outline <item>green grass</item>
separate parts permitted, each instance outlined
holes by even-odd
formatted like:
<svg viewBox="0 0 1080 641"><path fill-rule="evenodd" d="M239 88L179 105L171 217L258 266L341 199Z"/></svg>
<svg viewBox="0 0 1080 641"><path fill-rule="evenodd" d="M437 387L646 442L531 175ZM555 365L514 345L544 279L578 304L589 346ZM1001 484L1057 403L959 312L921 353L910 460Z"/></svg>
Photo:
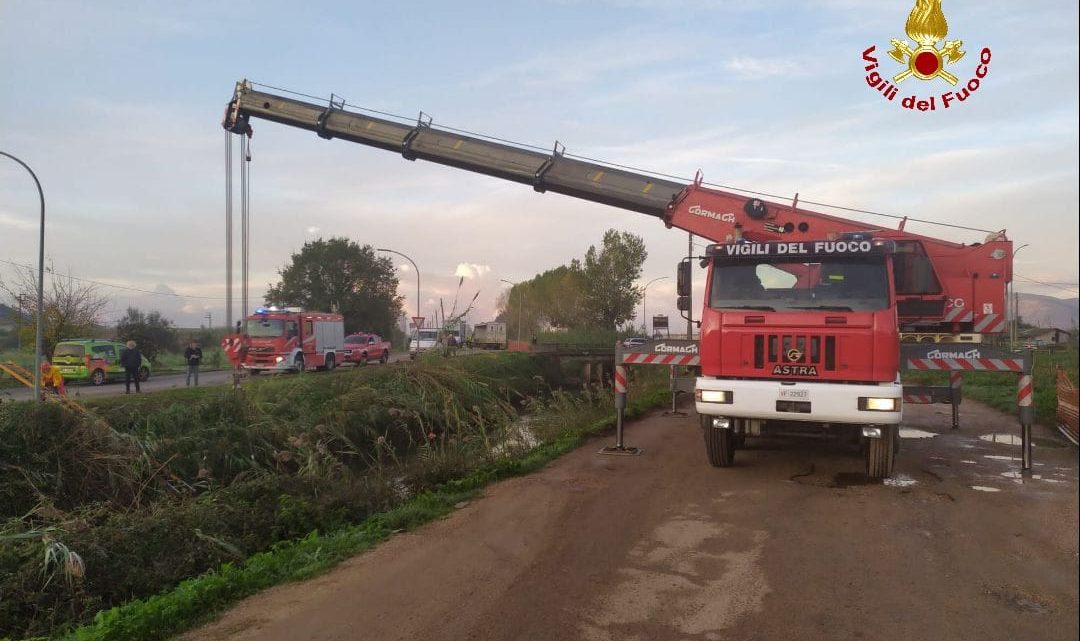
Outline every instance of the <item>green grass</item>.
<svg viewBox="0 0 1080 641"><path fill-rule="evenodd" d="M533 472L584 443L586 439L612 427L615 417L609 416L564 429L549 440L521 456L500 459L483 466L459 480L452 480L397 507L369 518L361 523L326 534L312 533L301 540L279 544L269 551L257 554L240 564L224 564L216 570L183 582L173 590L99 613L92 624L79 628L62 638L68 641L154 641L172 636L206 621L243 597L284 582L308 579L390 537L395 532L413 529L451 512L456 504L473 496L485 485L501 479ZM627 417L639 416L649 409L665 405L668 397L665 390L657 389L631 397Z"/></svg>

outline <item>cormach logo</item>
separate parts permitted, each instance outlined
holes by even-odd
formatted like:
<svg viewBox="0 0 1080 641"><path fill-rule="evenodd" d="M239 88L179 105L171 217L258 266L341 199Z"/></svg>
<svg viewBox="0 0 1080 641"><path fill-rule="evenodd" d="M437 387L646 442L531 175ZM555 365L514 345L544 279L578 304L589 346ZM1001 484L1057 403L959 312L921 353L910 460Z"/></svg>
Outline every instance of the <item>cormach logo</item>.
<svg viewBox="0 0 1080 641"><path fill-rule="evenodd" d="M991 51L986 46L980 50L977 64L966 81L947 69L964 58L963 40L945 41L949 26L941 7L941 0L917 0L906 22L905 31L913 43L903 39L892 39L888 57L902 65L901 69L889 78L884 68L880 68L875 44L863 51L867 84L889 101L895 103L904 82L910 78L927 82L940 79L955 88L936 95L921 96L916 92L900 99L899 105L905 109L924 112L950 108L967 101L979 88L989 73Z"/></svg>
<svg viewBox="0 0 1080 641"><path fill-rule="evenodd" d="M936 349L927 352L925 359L954 359L958 358L975 359L981 358L981 352L977 349L972 349L965 351L945 351Z"/></svg>
<svg viewBox="0 0 1080 641"><path fill-rule="evenodd" d="M693 205L687 209L690 214L716 220L727 223L735 223L736 219L734 213L719 213L704 208L699 205Z"/></svg>
<svg viewBox="0 0 1080 641"><path fill-rule="evenodd" d="M681 345L669 345L665 343L661 343L654 346L654 352L659 353L682 354L698 354L698 346L695 344L679 346Z"/></svg>

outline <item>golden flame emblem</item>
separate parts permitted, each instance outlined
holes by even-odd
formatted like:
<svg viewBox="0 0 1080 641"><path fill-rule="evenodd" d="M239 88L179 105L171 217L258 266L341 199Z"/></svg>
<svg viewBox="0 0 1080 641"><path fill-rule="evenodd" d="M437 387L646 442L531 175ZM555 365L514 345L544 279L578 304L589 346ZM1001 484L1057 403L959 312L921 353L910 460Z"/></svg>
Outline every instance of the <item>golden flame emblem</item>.
<svg viewBox="0 0 1080 641"><path fill-rule="evenodd" d="M961 59L965 53L961 48L963 44L962 40L945 41L941 48L937 48L937 43L944 40L948 32L948 24L941 7L941 0L916 0L915 5L908 17L905 27L906 33L918 46L913 49L906 40L891 39L893 49L887 53L896 61L908 67L893 77L894 82L899 83L912 75L925 81L939 76L952 85L957 84L958 78L944 69L944 65L954 63Z"/></svg>

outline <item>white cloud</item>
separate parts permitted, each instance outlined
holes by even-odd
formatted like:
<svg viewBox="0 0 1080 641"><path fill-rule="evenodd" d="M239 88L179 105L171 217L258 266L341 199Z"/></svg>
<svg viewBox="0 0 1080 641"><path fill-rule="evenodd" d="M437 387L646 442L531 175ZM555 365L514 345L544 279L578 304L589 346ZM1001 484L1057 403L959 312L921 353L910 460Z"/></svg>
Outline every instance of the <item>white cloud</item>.
<svg viewBox="0 0 1080 641"><path fill-rule="evenodd" d="M740 56L729 60L724 63L724 68L741 76L755 78L795 75L799 70L801 65L792 59L782 58L771 58Z"/></svg>
<svg viewBox="0 0 1080 641"><path fill-rule="evenodd" d="M305 228L305 233L309 235L315 235L320 231L320 227L312 225Z"/></svg>
<svg viewBox="0 0 1080 641"><path fill-rule="evenodd" d="M491 272L491 267L487 265L472 263L459 263L456 268L455 272L455 276L461 277L472 280Z"/></svg>

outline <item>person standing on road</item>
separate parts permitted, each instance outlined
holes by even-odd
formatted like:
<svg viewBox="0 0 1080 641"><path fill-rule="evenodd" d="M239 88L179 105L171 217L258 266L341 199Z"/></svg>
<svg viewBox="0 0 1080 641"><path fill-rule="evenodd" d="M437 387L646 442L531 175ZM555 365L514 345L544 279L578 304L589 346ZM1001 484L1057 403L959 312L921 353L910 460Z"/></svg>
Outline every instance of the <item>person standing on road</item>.
<svg viewBox="0 0 1080 641"><path fill-rule="evenodd" d="M140 372L142 361L142 356L140 352L136 347L135 341L129 340L126 344L126 348L122 353L120 358L121 364L125 370L125 394L129 394L132 380L134 380L136 393L140 393Z"/></svg>
<svg viewBox="0 0 1080 641"><path fill-rule="evenodd" d="M203 354L200 346L198 342L193 340L185 351L184 356L187 367L187 374L186 385L191 387L192 377L194 376L195 387L199 385L199 368Z"/></svg>

